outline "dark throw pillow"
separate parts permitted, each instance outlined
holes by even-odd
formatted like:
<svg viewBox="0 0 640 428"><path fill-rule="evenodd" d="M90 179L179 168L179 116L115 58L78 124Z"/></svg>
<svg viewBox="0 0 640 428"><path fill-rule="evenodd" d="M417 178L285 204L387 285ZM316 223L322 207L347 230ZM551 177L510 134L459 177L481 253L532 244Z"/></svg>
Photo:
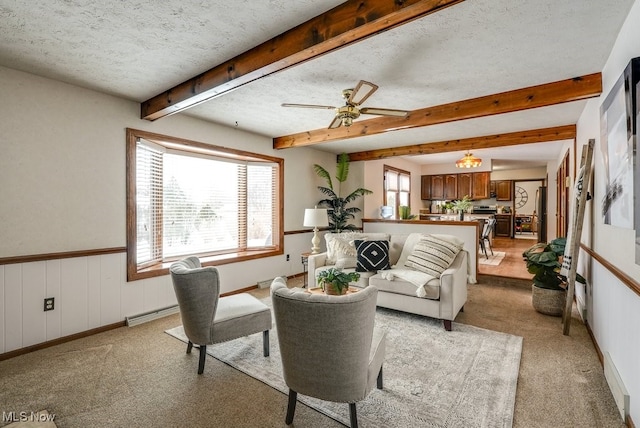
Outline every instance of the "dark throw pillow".
<svg viewBox="0 0 640 428"><path fill-rule="evenodd" d="M360 240L355 240L355 244L357 256L356 272L372 272L380 270L390 269L389 256L389 241L383 240L374 240L370 241Z"/></svg>

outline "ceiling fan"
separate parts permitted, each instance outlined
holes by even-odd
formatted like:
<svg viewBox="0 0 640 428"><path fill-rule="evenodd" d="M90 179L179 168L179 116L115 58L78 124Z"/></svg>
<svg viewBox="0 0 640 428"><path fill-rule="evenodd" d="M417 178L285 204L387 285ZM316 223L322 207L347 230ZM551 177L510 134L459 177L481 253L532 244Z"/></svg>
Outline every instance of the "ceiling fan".
<svg viewBox="0 0 640 428"><path fill-rule="evenodd" d="M283 107L313 108L320 109L332 109L336 111L335 117L328 128L331 129L343 126L348 127L352 125L354 119L357 119L362 114L366 114L386 116L404 117L410 112L403 110L369 107L365 107L361 108L360 105L378 89L378 85L362 80L354 88L342 90L342 95L345 100L345 105L340 107L318 105L300 104L282 103Z"/></svg>

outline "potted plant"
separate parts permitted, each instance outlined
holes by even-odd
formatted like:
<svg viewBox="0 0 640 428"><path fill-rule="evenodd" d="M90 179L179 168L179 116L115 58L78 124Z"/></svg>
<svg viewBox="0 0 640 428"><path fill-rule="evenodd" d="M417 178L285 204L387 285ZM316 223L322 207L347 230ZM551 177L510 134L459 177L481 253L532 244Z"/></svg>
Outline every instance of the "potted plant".
<svg viewBox="0 0 640 428"><path fill-rule="evenodd" d="M355 230L356 226L348 223L349 219L355 218L355 213L360 212L360 208L356 207L348 207L347 205L362 196L373 193L372 191L364 188L358 188L345 197L342 197L341 188L342 183L346 181L349 173L349 157L345 152L338 156L338 161L336 168L337 189L334 189L331 177L327 170L318 164L314 164L314 169L317 175L325 179L329 187L318 186L318 189L328 197L318 202L318 206L327 208L327 213L329 220L329 226L332 232L340 233L344 230Z"/></svg>
<svg viewBox="0 0 640 428"><path fill-rule="evenodd" d="M340 295L344 294L348 291L349 283L359 280L360 274L356 272L343 272L342 270L335 268L331 268L318 273L317 282L326 294L333 295Z"/></svg>
<svg viewBox="0 0 640 428"><path fill-rule="evenodd" d="M410 208L409 206L401 205L399 208L400 219L405 220L411 220L417 217L415 216L417 215L412 215L410 212Z"/></svg>
<svg viewBox="0 0 640 428"><path fill-rule="evenodd" d="M468 211L469 209L473 207L473 204L471 199L469 195L465 195L461 200L454 201L452 206L454 210L454 211L458 211L461 222L464 218L464 213Z"/></svg>
<svg viewBox="0 0 640 428"><path fill-rule="evenodd" d="M561 258L563 257L566 244L566 238L560 237L548 243L538 243L523 252L523 257L527 267L528 272L534 274L532 289L532 301L534 309L541 313L549 315L558 316L562 315L564 309L566 298L566 277L560 274L561 262ZM576 281L586 284L586 280L580 275L576 273Z"/></svg>

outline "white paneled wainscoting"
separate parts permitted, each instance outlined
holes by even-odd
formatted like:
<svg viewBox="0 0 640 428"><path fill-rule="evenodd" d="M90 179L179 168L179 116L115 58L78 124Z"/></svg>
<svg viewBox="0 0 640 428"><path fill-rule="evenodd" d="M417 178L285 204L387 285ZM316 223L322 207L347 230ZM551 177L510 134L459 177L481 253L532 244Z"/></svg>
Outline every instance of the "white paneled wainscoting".
<svg viewBox="0 0 640 428"><path fill-rule="evenodd" d="M126 252L119 253L0 265L0 354L123 321L125 317L177 304L169 275L132 282L126 282ZM54 297L54 310L44 312L44 298Z"/></svg>
<svg viewBox="0 0 640 428"><path fill-rule="evenodd" d="M126 254L124 248L120 251L94 255L52 258L46 260L0 264L0 356L27 348L120 323L124 325L126 319L143 314L161 310L177 304L170 276L166 275L130 282L126 281ZM267 278L300 274L303 270L300 255L310 250L311 231L285 232L285 243L283 255L217 266L221 280L221 293L227 293L252 287ZM54 297L54 310L44 311L44 298Z"/></svg>

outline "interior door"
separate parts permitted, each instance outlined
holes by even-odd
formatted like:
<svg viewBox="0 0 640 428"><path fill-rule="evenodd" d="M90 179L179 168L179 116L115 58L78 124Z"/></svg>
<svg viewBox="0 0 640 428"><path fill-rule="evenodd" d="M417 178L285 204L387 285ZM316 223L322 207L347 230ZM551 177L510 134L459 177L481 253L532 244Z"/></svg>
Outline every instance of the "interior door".
<svg viewBox="0 0 640 428"><path fill-rule="evenodd" d="M557 171L557 179L556 183L557 189L557 202L556 225L556 236L561 237L566 237L568 226L568 219L569 194L567 186L569 182L569 151L567 151Z"/></svg>

